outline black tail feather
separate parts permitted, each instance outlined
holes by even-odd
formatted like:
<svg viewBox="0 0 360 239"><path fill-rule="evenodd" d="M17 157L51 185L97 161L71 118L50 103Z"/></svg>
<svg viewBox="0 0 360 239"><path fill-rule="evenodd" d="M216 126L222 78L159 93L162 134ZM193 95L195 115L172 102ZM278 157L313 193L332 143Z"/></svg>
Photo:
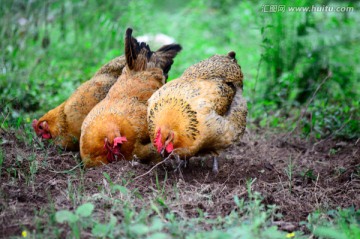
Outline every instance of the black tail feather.
<svg viewBox="0 0 360 239"><path fill-rule="evenodd" d="M167 79L167 75L170 70L172 65L174 61L173 60L176 56L182 49L181 45L177 44L168 44L170 45L165 45L158 49L155 53L158 59L157 59L159 66L159 67L163 69L163 72Z"/></svg>
<svg viewBox="0 0 360 239"><path fill-rule="evenodd" d="M130 70L136 69L135 68L136 64L136 60L137 60L140 53L145 55L147 59L148 60L149 60L153 53L145 42L141 42L139 43L136 38L132 37L132 31L134 31L130 28L129 27L126 31L125 38L125 55L127 64Z"/></svg>
<svg viewBox="0 0 360 239"><path fill-rule="evenodd" d="M160 67L163 71L165 77L167 78L167 75L170 70L173 63L173 59L182 49L181 45L177 44L173 44L165 45L158 49L155 53L151 51L148 45L144 42L138 42L132 35L133 29L129 28L126 30L125 41L125 55L127 64L130 70L139 70L146 66L146 62L154 62L156 67Z"/></svg>
<svg viewBox="0 0 360 239"><path fill-rule="evenodd" d="M136 59L139 52L139 48L140 48L139 44L136 39L135 40L132 36L132 31L134 31L130 28L129 27L126 31L125 40L125 52L126 60L127 64L130 69L133 69L135 64Z"/></svg>
<svg viewBox="0 0 360 239"><path fill-rule="evenodd" d="M174 56L175 58L176 54L182 50L182 49L181 45L177 44L168 44L170 45L165 45L158 49L157 52L173 52L175 54Z"/></svg>

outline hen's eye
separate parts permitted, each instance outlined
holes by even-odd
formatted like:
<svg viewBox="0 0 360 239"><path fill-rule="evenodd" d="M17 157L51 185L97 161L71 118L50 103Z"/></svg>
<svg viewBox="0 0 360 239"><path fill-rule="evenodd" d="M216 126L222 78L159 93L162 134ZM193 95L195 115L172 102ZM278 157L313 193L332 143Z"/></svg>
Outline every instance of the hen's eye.
<svg viewBox="0 0 360 239"><path fill-rule="evenodd" d="M41 124L40 123L38 127L41 131L43 128Z"/></svg>

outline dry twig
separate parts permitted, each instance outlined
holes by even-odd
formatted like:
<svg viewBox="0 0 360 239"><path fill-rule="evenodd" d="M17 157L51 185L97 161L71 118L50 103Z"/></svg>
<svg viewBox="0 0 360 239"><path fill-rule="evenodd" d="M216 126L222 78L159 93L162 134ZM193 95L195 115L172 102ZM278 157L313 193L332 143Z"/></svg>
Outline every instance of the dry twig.
<svg viewBox="0 0 360 239"><path fill-rule="evenodd" d="M133 181L137 181L136 180L147 175L160 165L163 164L173 156L173 151L170 155L163 160L153 166L150 170L145 173L134 178Z"/></svg>

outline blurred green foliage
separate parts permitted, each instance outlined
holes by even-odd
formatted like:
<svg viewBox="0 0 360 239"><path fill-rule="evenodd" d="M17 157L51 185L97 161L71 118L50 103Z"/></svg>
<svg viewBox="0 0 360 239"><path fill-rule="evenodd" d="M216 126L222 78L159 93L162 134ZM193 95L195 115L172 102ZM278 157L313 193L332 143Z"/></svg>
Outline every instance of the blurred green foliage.
<svg viewBox="0 0 360 239"><path fill-rule="evenodd" d="M162 33L172 37L183 46L183 51L176 59L169 76L173 79L179 76L189 66L214 54L224 54L232 50L236 52L238 61L242 67L245 77L244 94L249 103L249 122L251 127L270 127L290 131L296 127L307 136L319 138L332 136L355 138L360 136L360 108L359 104L360 92L360 33L357 28L360 23L359 1L344 1L340 2L324 0L314 2L309 0L270 1L266 3L259 1L238 1L232 0L212 1L168 1L150 0L140 1L34 0L1 0L0 9L0 115L1 127L17 126L30 123L32 117L38 117L63 101L83 82L89 79L102 64L123 53L123 40L125 28L133 27L135 36ZM351 12L289 12L288 6L349 6L355 9ZM282 5L286 7L284 11L270 12L263 11L273 5ZM331 75L329 79L323 82L324 78Z"/></svg>
<svg viewBox="0 0 360 239"><path fill-rule="evenodd" d="M355 210L354 207L343 209L339 208L336 210L331 210L325 213L320 212L316 211L308 215L307 222L303 222L302 224L306 225L309 230L316 236L321 239L323 238L344 239L356 239L360 237L360 210Z"/></svg>

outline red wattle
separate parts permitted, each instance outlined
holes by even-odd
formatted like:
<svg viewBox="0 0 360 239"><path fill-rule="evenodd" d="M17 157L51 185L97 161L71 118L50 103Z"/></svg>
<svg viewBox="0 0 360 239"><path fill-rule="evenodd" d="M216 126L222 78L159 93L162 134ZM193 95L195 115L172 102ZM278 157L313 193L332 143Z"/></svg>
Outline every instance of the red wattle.
<svg viewBox="0 0 360 239"><path fill-rule="evenodd" d="M42 136L43 139L51 139L52 138L50 133L43 133Z"/></svg>
<svg viewBox="0 0 360 239"><path fill-rule="evenodd" d="M115 157L113 153L110 151L108 151L107 154L107 159L109 163L110 163L114 161L115 161Z"/></svg>
<svg viewBox="0 0 360 239"><path fill-rule="evenodd" d="M166 145L166 149L167 153L171 153L173 151L174 147L173 148L173 143L169 142L171 143L168 143L167 147Z"/></svg>

